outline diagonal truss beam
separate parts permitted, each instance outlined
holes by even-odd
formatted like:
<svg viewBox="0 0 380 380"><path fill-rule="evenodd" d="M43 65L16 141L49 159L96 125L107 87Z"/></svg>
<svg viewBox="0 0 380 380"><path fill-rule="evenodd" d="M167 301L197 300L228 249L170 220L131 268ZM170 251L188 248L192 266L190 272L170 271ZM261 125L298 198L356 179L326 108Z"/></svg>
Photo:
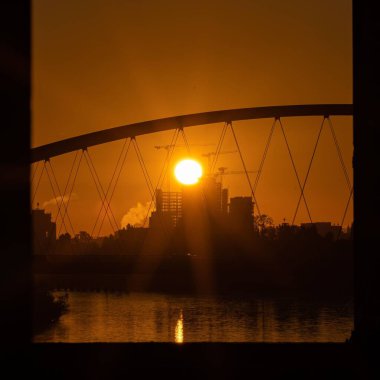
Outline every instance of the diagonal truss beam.
<svg viewBox="0 0 380 380"><path fill-rule="evenodd" d="M131 124L94 132L51 143L31 149L31 163L49 159L49 158L96 145L127 138L132 138L141 135L163 131L222 122L230 122L244 120L267 118L299 117L302 116L314 116L353 115L353 108L352 104L314 104L310 105L301 105L258 107L206 112L179 116L159 119Z"/></svg>

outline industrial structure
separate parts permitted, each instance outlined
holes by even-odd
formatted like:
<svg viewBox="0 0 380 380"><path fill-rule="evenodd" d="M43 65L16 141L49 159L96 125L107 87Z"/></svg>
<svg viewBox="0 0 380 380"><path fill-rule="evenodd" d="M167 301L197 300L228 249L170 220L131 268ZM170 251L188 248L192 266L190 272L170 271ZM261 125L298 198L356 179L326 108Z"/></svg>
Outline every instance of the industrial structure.
<svg viewBox="0 0 380 380"><path fill-rule="evenodd" d="M177 226L178 222L182 217L182 192L171 192L169 191L165 192L160 189L156 189L155 195L156 211L153 211L149 221L149 226L153 228L161 224L164 224L169 227L173 227Z"/></svg>
<svg viewBox="0 0 380 380"><path fill-rule="evenodd" d="M229 198L228 189L222 187L222 183L217 181L215 177L211 176L207 176L194 186L183 187L180 192L165 192L160 189L156 189L156 210L152 213L149 223L150 228L155 228L162 225L171 229L179 226L184 219L194 218L194 213L197 213L198 218L207 218L212 222L226 226L233 225L252 229L254 220L253 215L254 203L251 196Z"/></svg>

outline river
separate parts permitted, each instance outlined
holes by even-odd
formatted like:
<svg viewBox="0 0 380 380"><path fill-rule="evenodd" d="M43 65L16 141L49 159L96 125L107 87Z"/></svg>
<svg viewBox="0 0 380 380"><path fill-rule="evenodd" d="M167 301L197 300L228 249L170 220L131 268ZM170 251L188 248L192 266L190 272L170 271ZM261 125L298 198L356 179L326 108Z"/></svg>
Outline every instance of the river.
<svg viewBox="0 0 380 380"><path fill-rule="evenodd" d="M34 337L34 342L174 342L178 343L189 342L343 342L349 337L353 328L353 306L351 300L322 302L309 298L286 297L268 298L259 298L251 296L184 296L153 293L118 293L69 291L69 311L47 329ZM56 296L63 293L56 291Z"/></svg>

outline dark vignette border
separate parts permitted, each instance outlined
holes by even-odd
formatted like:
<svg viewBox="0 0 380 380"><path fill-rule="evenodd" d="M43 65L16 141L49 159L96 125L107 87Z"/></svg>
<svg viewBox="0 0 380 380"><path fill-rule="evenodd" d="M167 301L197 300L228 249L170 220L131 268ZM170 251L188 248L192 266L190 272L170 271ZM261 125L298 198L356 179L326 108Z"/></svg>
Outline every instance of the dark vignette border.
<svg viewBox="0 0 380 380"><path fill-rule="evenodd" d="M175 375L191 375L195 372L222 378L241 375L247 371L253 376L280 377L290 374L302 378L341 378L365 378L380 367L376 362L380 333L379 277L379 253L370 246L376 243L376 235L379 230L379 218L380 192L376 186L380 172L377 168L377 156L379 136L378 108L380 103L380 57L379 23L374 3L369 0L353 0L354 86L354 177L355 191L354 204L355 226L354 236L355 258L355 330L350 342L343 344L185 344L181 346L172 344L31 344L31 269L29 192L31 63L30 22L31 3L27 0L9 0L1 3L0 35L2 111L2 134L0 155L2 207L1 248L1 349L0 362L4 371L8 366L15 375L27 369L30 377L35 372L38 376L111 378L117 373L128 376L133 372L143 375L152 369Z"/></svg>

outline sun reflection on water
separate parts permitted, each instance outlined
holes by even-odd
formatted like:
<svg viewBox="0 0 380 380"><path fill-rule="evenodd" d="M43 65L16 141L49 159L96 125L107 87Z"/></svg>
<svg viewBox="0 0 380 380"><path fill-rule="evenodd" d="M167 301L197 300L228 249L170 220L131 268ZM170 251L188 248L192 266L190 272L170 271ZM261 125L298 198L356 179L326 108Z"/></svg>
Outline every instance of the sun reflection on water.
<svg viewBox="0 0 380 380"><path fill-rule="evenodd" d="M310 342L345 342L353 327L353 307L342 309L341 303L321 304L313 300L286 298L282 299L224 298L185 296L181 297L157 294L145 294L135 293L127 294L83 292L69 291L69 310L46 330L34 336L34 342L57 342L74 343L107 342L171 342L179 344L191 342ZM184 317L186 314L186 341L185 336ZM57 296L65 294L60 292Z"/></svg>
<svg viewBox="0 0 380 380"><path fill-rule="evenodd" d="M175 331L175 343L183 343L184 339L183 330L183 314L181 309L179 317L176 324Z"/></svg>

